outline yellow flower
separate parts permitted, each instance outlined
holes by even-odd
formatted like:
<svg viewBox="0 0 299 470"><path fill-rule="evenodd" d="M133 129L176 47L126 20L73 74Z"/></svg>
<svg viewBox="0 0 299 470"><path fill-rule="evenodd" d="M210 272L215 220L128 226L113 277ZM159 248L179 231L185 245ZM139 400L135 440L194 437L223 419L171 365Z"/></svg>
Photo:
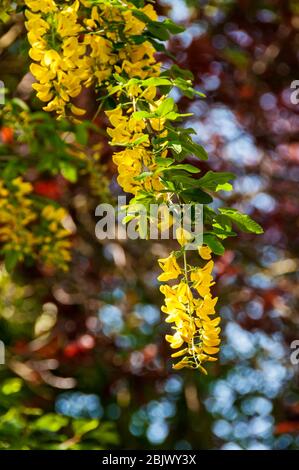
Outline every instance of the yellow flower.
<svg viewBox="0 0 299 470"><path fill-rule="evenodd" d="M181 227L180 227L176 229L176 238L178 242L181 246L184 246L191 241L193 237L188 231Z"/></svg>
<svg viewBox="0 0 299 470"><path fill-rule="evenodd" d="M39 2L32 0L26 0L26 6L32 10L26 10L28 37L31 48L29 54L36 63L31 64L30 70L38 82L32 87L38 91L37 96L40 100L49 103L43 108L47 111L55 111L59 115L64 115L67 103L81 92L83 82L87 87L91 74L91 57L86 56L86 49L87 45L82 43L79 35L83 29L78 18L78 12L80 5L79 0L75 0L72 4L58 5L52 0L43 0Z"/></svg>
<svg viewBox="0 0 299 470"><path fill-rule="evenodd" d="M201 245L198 249L199 254L202 258L202 259L206 260L210 260L211 258L211 249L207 246Z"/></svg>
<svg viewBox="0 0 299 470"><path fill-rule="evenodd" d="M126 121L118 125L115 129L109 128L107 129L107 133L109 134L112 139L111 143L112 145L119 144L125 144L130 142L131 138L131 134L128 129Z"/></svg>
<svg viewBox="0 0 299 470"><path fill-rule="evenodd" d="M122 109L121 106L119 106L111 110L105 111L106 116L107 115L112 126L117 127L127 121L127 117L123 115Z"/></svg>
<svg viewBox="0 0 299 470"><path fill-rule="evenodd" d="M153 21L157 21L158 17L157 13L154 8L153 5L149 4L146 5L146 6L141 9L141 11L145 14Z"/></svg>
<svg viewBox="0 0 299 470"><path fill-rule="evenodd" d="M177 263L175 256L172 253L170 256L166 258L160 259L158 261L160 268L164 271L158 278L159 281L167 281L173 279L177 279L180 274L181 274L181 270Z"/></svg>
<svg viewBox="0 0 299 470"><path fill-rule="evenodd" d="M48 13L53 12L57 10L57 6L54 0L25 0L25 5L29 8L34 12L38 12L39 11L44 13Z"/></svg>
<svg viewBox="0 0 299 470"><path fill-rule="evenodd" d="M180 332L177 332L173 335L166 335L165 338L170 344L170 347L174 349L181 347L184 342L184 341L181 336Z"/></svg>
<svg viewBox="0 0 299 470"><path fill-rule="evenodd" d="M181 281L179 285L177 287L177 296L180 302L184 303L185 304L189 303L191 304L193 300L193 296L191 290L189 286L186 282L182 281Z"/></svg>
<svg viewBox="0 0 299 470"><path fill-rule="evenodd" d="M32 192L33 187L32 187L31 183L27 182L24 182L21 177L18 177L12 180L13 185L17 188L18 197L19 196L23 196Z"/></svg>
<svg viewBox="0 0 299 470"><path fill-rule="evenodd" d="M31 86L37 91L37 97L42 101L46 102L50 101L53 97L53 92L51 84L48 83L44 84L39 83L35 83Z"/></svg>
<svg viewBox="0 0 299 470"><path fill-rule="evenodd" d="M199 300L197 308L196 307L197 315L201 318L206 318L207 316L215 313L215 306L217 302L218 298L217 297L213 298L212 297L212 296L208 294L209 295L205 295L203 300Z"/></svg>
<svg viewBox="0 0 299 470"><path fill-rule="evenodd" d="M85 114L86 112L86 110L79 108L72 104L70 110L71 108L71 110L74 115L81 116Z"/></svg>
<svg viewBox="0 0 299 470"><path fill-rule="evenodd" d="M135 35L141 35L145 27L144 23L133 16L132 12L128 10L123 13L123 17L125 21L125 24L124 33L130 35L128 36Z"/></svg>
<svg viewBox="0 0 299 470"><path fill-rule="evenodd" d="M34 63L35 64L31 64L30 69L31 72L38 81L43 84L47 84L48 83L55 78L56 74L54 71L51 71L46 68Z"/></svg>
<svg viewBox="0 0 299 470"><path fill-rule="evenodd" d="M188 358L187 356L185 357L180 361L172 366L173 369L178 370L179 370L186 367L190 367ZM172 357L174 356L173 354Z"/></svg>
<svg viewBox="0 0 299 470"><path fill-rule="evenodd" d="M160 291L165 295L165 304L161 309L166 315L166 322L173 324L174 334L166 336L166 340L169 342L172 349L180 349L171 356L175 358L181 357L181 360L172 367L177 370L184 368L184 367L198 369L205 374L208 374L202 364L206 362L212 362L218 359L212 356L218 353L221 340L219 336L221 330L219 326L220 316L211 320L210 316L214 315L217 298L212 298L210 291L210 287L213 283L211 274L213 267L213 262L209 261L203 268L197 268L192 270L190 276L190 281L188 272L182 271L182 280L176 285L172 287L165 285L160 287ZM161 261L166 272L170 269L167 264L173 255ZM194 297L191 287L194 286L203 298ZM165 279L169 280L167 274Z"/></svg>
<svg viewBox="0 0 299 470"><path fill-rule="evenodd" d="M209 261L204 268L198 268L194 269L191 273L190 278L193 283L193 286L202 297L203 297L210 293L210 289L213 284L214 284L213 279L211 275L212 270L214 265L213 261Z"/></svg>

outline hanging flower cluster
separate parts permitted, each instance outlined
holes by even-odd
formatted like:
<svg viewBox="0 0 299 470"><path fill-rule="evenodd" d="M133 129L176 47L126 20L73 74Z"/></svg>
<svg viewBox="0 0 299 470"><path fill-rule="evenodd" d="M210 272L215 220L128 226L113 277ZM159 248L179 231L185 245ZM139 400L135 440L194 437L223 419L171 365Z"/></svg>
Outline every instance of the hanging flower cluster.
<svg viewBox="0 0 299 470"><path fill-rule="evenodd" d="M114 52L114 42L119 41L122 35L136 36L144 30L145 25L133 16L132 12L127 9L121 13L119 7L104 5L101 9L96 6L92 7L92 2L88 0L76 0L71 4L63 4L54 0L24 0L28 9L26 10L28 37L31 47L29 55L36 63L31 64L30 70L38 82L33 85L39 99L49 104L43 108L47 111L54 111L61 116L65 115L66 108L76 115L80 116L86 113L71 103L71 99L79 95L83 86L90 86L93 81L98 85L109 79L112 72L124 72L145 78L148 74L151 66L151 76L159 67L154 58L155 48L148 42L139 45L127 44L119 54ZM81 6L90 7L90 16L81 22L78 11ZM156 19L156 15L152 6L148 5L141 10L150 17Z"/></svg>
<svg viewBox="0 0 299 470"><path fill-rule="evenodd" d="M8 186L3 180L0 180L0 235L1 251L7 260L7 267L17 262L24 261L25 256L30 255L31 259L42 263L48 267L54 267L66 270L71 257L70 253L71 243L69 239L70 232L63 227L63 222L66 217L66 212L61 208L57 208L53 205L46 205L42 211L40 220L38 220L38 215L32 195L33 191L33 187L30 182L25 182L20 176L12 180Z"/></svg>
<svg viewBox="0 0 299 470"><path fill-rule="evenodd" d="M82 89L82 83L88 84L90 73L90 59L86 54L86 45L80 41L80 34L84 28L78 23L78 10L80 6L79 0L75 0L72 5L67 4L61 5L53 0L26 0L25 3L30 10L26 10L28 37L31 48L29 54L36 63L31 64L30 70L38 82L32 85L37 92L37 96L41 101L49 103L43 108L47 111L55 111L60 115L64 115L66 106L73 114L78 115L85 114L82 110L70 103L71 98L78 96Z"/></svg>
<svg viewBox="0 0 299 470"><path fill-rule="evenodd" d="M198 368L206 374L206 369L201 365L205 362L217 360L214 356L219 350L220 317L211 318L215 313L215 305L218 299L212 297L210 289L214 283L211 273L214 265L211 260L202 267L193 267L188 265L186 259L186 253L184 253L184 267L180 267L173 253L167 258L158 260L163 273L157 278L162 281L179 280L178 284L172 286L164 285L159 288L165 297L165 305L161 309L167 316L165 322L175 324L171 327L175 332L171 335L166 335L166 340L170 343L171 349L179 349L172 354L172 358L181 358L174 366L174 369L180 369L184 367ZM205 246L199 247L199 253L204 260L211 259L211 250Z"/></svg>
<svg viewBox="0 0 299 470"><path fill-rule="evenodd" d="M137 195L139 191L143 189L150 192L159 192L164 188L161 182L159 175L154 175L154 171L158 168L152 151L150 147L150 140L146 128L146 123L143 121L137 121L132 114L134 108L129 101L127 113L120 106L110 111L105 111L111 122L114 128L108 128L108 133L111 138L111 144L117 146L122 146L126 147L124 151L116 152L113 156L113 160L118 168L118 182L125 192L131 193ZM150 174L141 179L137 178L146 170Z"/></svg>
<svg viewBox="0 0 299 470"><path fill-rule="evenodd" d="M72 114L79 116L84 115L84 110L73 105L72 99L78 96L83 88L93 85L99 104L98 114L102 109L109 120L108 133L111 145L116 148L112 158L118 169L118 182L124 191L134 195L129 204L129 209L140 202L147 207L152 203L162 203L167 206L200 203L204 205L204 224L203 245L198 247L201 260L200 266L193 266L187 263L187 242L192 234L178 228L180 250L158 261L163 272L158 279L162 282L171 283L162 286L161 290L165 297L165 305L162 309L167 315L166 322L172 324L173 333L165 336L171 347L177 350L172 356L181 358L174 368L197 368L206 373L203 363L214 360L219 348L219 317L213 318L217 299L212 296L211 289L213 285L211 252L219 256L225 251L221 241L234 234L232 224L245 231L261 233L262 229L247 216L234 209L220 207L218 212L207 206L213 199L212 195L221 190L231 190L234 174L209 171L199 178L200 168L184 161L191 156L200 160L207 160L207 155L203 148L192 139L193 129L180 127L179 122L185 115L180 113L174 99L168 96L174 88L190 99L203 95L193 88L191 73L174 65L164 70L156 57L156 51L166 51L163 43L173 34L180 33L183 29L168 19L159 21L153 6L140 0L77 0L73 2L49 0L25 0L28 36L31 45L30 56L34 61L30 68L37 81L33 86L41 100L46 103L45 110L56 112L59 117Z"/></svg>
<svg viewBox="0 0 299 470"><path fill-rule="evenodd" d="M40 266L45 266L66 271L70 264L72 243L70 237L76 230L69 211L73 200L63 201L65 207L61 207L59 201L66 187L75 182L81 177L86 179L91 197L95 196L107 202L111 200L107 170L101 159L102 143L98 142L87 147L85 141L91 126L88 122L77 123L54 119L50 114L30 111L26 104L18 98L12 98L0 110L0 164L1 182L0 239L0 255L4 256L6 268L10 270L19 262L31 266L33 262L38 262Z"/></svg>

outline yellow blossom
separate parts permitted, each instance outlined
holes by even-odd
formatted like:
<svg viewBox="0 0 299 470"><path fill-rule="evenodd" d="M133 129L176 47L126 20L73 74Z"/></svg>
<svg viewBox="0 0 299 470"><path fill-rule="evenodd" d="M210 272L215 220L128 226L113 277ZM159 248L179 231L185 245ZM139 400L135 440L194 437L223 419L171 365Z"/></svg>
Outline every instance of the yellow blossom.
<svg viewBox="0 0 299 470"><path fill-rule="evenodd" d="M185 246L187 243L191 241L193 237L188 231L181 227L180 227L176 229L176 238L178 242L181 246Z"/></svg>
<svg viewBox="0 0 299 470"><path fill-rule="evenodd" d="M203 258L202 259L206 260L210 260L211 258L211 250L208 246L202 245L198 248L199 255Z"/></svg>
<svg viewBox="0 0 299 470"><path fill-rule="evenodd" d="M166 258L160 259L158 261L160 268L164 271L158 278L159 281L167 281L173 279L177 279L180 274L181 274L181 270L177 263L177 262L173 254L170 255L170 256Z"/></svg>

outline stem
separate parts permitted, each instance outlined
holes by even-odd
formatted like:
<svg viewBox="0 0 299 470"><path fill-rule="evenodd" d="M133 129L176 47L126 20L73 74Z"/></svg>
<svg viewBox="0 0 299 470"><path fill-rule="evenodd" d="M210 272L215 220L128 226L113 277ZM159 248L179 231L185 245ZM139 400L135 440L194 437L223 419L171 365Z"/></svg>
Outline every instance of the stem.
<svg viewBox="0 0 299 470"><path fill-rule="evenodd" d="M184 267L184 275L187 285L189 286L188 272L187 265L187 257L185 249L183 253ZM191 342L193 359L194 359L196 366L198 366L199 365L195 351L194 336L192 336L192 340ZM193 316L191 312L190 305L190 301L188 301L188 313L190 320L190 328L192 328L193 322Z"/></svg>
<svg viewBox="0 0 299 470"><path fill-rule="evenodd" d="M102 101L98 107L98 108L92 119L92 122L94 122L96 118L97 118L100 113L104 103L104 101Z"/></svg>

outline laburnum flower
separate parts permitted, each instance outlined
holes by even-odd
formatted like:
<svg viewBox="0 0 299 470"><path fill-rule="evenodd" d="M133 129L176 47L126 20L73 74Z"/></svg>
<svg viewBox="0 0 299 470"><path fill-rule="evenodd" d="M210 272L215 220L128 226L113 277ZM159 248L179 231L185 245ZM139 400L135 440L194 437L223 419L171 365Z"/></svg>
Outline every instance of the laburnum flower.
<svg viewBox="0 0 299 470"><path fill-rule="evenodd" d="M180 277L180 282L173 286L163 285L159 288L165 297L165 304L161 309L166 315L166 323L172 323L173 334L167 334L166 339L172 349L178 349L171 357L181 359L174 365L173 369L196 368L206 374L207 370L203 367L203 363L218 360L213 356L219 352L220 317L213 318L217 299L212 297L210 289L214 283L212 275L213 261L209 261L201 268L191 268L188 264L182 272L175 257L173 252L169 257L158 261L164 272L157 279L166 281ZM181 232L182 246L187 243L187 235ZM206 246L202 253L206 258L210 255L210 249Z"/></svg>
<svg viewBox="0 0 299 470"><path fill-rule="evenodd" d="M118 171L119 175L117 179L118 182L125 192L130 192L135 195L139 190L144 189L148 191L160 191L164 188L159 176L153 174L156 167L152 153L147 148L149 144L149 134L143 132L146 128L146 123L142 120L137 120L128 112L123 111L120 105L115 108L105 112L113 128L108 128L107 132L110 136L112 145L128 146L128 144L132 145L142 139L141 143L132 147L128 147L124 150L114 153L113 158L114 163L118 166ZM141 180L137 177L145 170L151 175L146 177Z"/></svg>
<svg viewBox="0 0 299 470"><path fill-rule="evenodd" d="M158 277L159 282L160 281L168 281L172 279L177 279L180 274L181 274L181 270L177 263L177 262L173 254L172 253L169 257L161 259L158 260L159 265L164 272Z"/></svg>
<svg viewBox="0 0 299 470"><path fill-rule="evenodd" d="M213 261L209 261L203 268L195 268L191 273L190 278L192 282L192 286L196 289L200 296L204 297L206 295L210 292L210 287L214 284L212 275L211 275L214 265Z"/></svg>
<svg viewBox="0 0 299 470"><path fill-rule="evenodd" d="M42 262L46 265L64 270L66 270L71 257L70 251L71 247L71 243L69 238L70 232L63 227L62 223L68 213L62 208L57 208L52 205L47 205L40 212L40 208L35 206L31 195L33 191L33 187L31 183L24 181L21 177L17 177L9 182L9 191L6 183L0 179L0 235L1 249L4 254L14 252L18 262L24 261L26 256Z"/></svg>
<svg viewBox="0 0 299 470"><path fill-rule="evenodd" d="M86 54L86 45L79 41L79 35L82 30L82 26L79 22L78 15L80 4L79 0L75 0L72 4L60 5L53 0L44 0L37 2L30 0L25 0L27 8L25 13L27 18L26 25L28 32L28 39L31 46L29 55L36 63L31 64L30 70L38 82L32 85L37 92L37 96L41 101L49 103L43 108L47 111L55 111L60 115L64 115L67 106L74 115L84 114L80 109L71 105L71 99L79 95L82 89L83 83L87 83L90 76L90 66L91 60Z"/></svg>
<svg viewBox="0 0 299 470"><path fill-rule="evenodd" d="M201 245L198 249L199 255L200 255L202 259L206 260L210 260L211 258L211 249L207 246L205 245Z"/></svg>
<svg viewBox="0 0 299 470"><path fill-rule="evenodd" d="M178 242L181 246L185 246L186 244L192 240L193 236L185 229L181 227L180 227L176 229L176 238Z"/></svg>
<svg viewBox="0 0 299 470"><path fill-rule="evenodd" d="M57 6L54 0L25 0L25 5L29 8L34 12L41 12L46 13L53 12L57 10Z"/></svg>
<svg viewBox="0 0 299 470"><path fill-rule="evenodd" d="M143 31L145 27L145 24L141 21L136 18L130 10L126 10L122 15L125 21L125 27L124 32L128 35L133 36L142 34ZM148 16L152 21L157 21L158 16L152 5L149 4L144 7L141 10L144 14Z"/></svg>
<svg viewBox="0 0 299 470"><path fill-rule="evenodd" d="M63 207L57 208L52 205L46 205L42 211L42 222L46 233L50 233L50 236L44 236L42 245L40 251L40 258L45 265L51 267L58 267L63 270L67 270L68 263L71 259L71 255L70 251L71 247L71 242L69 238L70 234L69 230L64 229L61 223L67 218L67 213Z"/></svg>
<svg viewBox="0 0 299 470"><path fill-rule="evenodd" d="M118 167L118 175L117 180L119 184L126 192L130 192L135 194L141 186L140 182L134 179L136 177L141 173L142 169L142 160L143 148L136 148L132 149L128 148L123 151L113 154L113 161Z"/></svg>
<svg viewBox="0 0 299 470"><path fill-rule="evenodd" d="M206 294L203 299L197 299L195 305L196 315L200 318L199 322L202 320L207 320L209 319L209 315L215 314L215 306L217 302L218 298L217 297L213 298L210 294Z"/></svg>
<svg viewBox="0 0 299 470"><path fill-rule="evenodd" d="M176 349L181 347L184 342L184 340L181 335L181 333L182 332L178 331L173 335L166 335L166 339L170 344L171 348Z"/></svg>
<svg viewBox="0 0 299 470"><path fill-rule="evenodd" d="M193 295L191 290L188 284L185 280L182 280L179 285L175 287L176 289L176 294L180 302L184 303L185 304L191 304L193 300Z"/></svg>

